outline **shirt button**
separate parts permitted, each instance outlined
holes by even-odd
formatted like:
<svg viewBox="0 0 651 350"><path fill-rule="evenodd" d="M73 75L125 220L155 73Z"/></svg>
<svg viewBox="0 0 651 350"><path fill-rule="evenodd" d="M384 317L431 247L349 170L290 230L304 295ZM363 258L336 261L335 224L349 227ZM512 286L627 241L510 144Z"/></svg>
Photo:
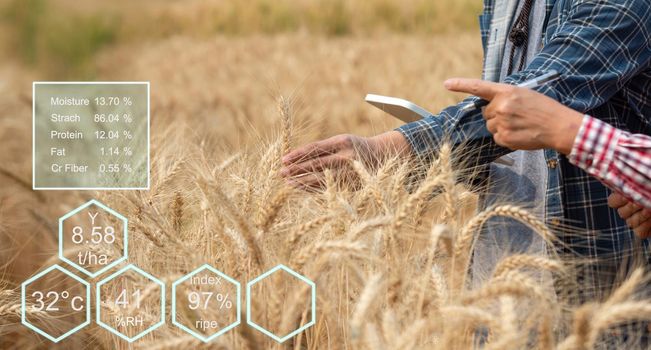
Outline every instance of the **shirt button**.
<svg viewBox="0 0 651 350"><path fill-rule="evenodd" d="M559 226L561 223L560 219L556 218L554 218L550 220L551 225L554 226Z"/></svg>
<svg viewBox="0 0 651 350"><path fill-rule="evenodd" d="M547 164L550 169L555 169L557 167L558 163L559 162L555 159L551 159L547 161Z"/></svg>

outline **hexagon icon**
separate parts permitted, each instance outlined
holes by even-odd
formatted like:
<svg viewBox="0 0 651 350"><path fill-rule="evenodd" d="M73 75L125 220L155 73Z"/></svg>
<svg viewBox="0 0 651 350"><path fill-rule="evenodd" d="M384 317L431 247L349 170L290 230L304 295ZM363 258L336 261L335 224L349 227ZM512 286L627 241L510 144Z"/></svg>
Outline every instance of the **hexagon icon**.
<svg viewBox="0 0 651 350"><path fill-rule="evenodd" d="M316 286L314 282L285 266L281 264L264 273L248 283L246 299L247 313L247 324L280 343L282 343L315 324L316 318ZM281 329L285 323L268 317L269 313L266 309L272 305L263 305L261 300L275 300L279 302L280 312L278 313L283 319L288 317L289 320L300 320L295 329ZM304 320L301 316L308 307L310 311L310 316ZM258 300L257 305L253 306L252 300Z"/></svg>
<svg viewBox="0 0 651 350"><path fill-rule="evenodd" d="M96 277L105 272L127 258L128 252L128 219L102 203L92 200L68 213L59 219L59 258L90 277Z"/></svg>
<svg viewBox="0 0 651 350"><path fill-rule="evenodd" d="M218 270L207 264L205 264L174 282L172 288L172 323L186 332L205 342L209 342L235 327L241 323L241 287L240 283Z"/></svg>
<svg viewBox="0 0 651 350"><path fill-rule="evenodd" d="M112 333L129 342L135 341L164 324L165 320L165 284L150 274L133 265L130 264L96 284L96 321L99 325Z"/></svg>
<svg viewBox="0 0 651 350"><path fill-rule="evenodd" d="M90 284L60 266L55 264L35 275L21 284L21 323L51 341L56 343L81 329L90 323ZM42 314L48 314L48 319L41 318ZM30 306L28 310L27 303L28 297ZM53 318L57 320L56 324L52 322ZM72 283L65 282L67 278ZM65 322L66 318L71 321Z"/></svg>

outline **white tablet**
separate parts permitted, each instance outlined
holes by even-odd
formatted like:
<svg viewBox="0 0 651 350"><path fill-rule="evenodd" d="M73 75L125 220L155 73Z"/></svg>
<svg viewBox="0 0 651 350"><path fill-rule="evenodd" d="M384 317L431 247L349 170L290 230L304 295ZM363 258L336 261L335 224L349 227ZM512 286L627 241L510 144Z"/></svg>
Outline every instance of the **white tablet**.
<svg viewBox="0 0 651 350"><path fill-rule="evenodd" d="M431 116L432 114L423 108L409 101L403 99L372 94L367 94L365 101L406 123L412 122Z"/></svg>

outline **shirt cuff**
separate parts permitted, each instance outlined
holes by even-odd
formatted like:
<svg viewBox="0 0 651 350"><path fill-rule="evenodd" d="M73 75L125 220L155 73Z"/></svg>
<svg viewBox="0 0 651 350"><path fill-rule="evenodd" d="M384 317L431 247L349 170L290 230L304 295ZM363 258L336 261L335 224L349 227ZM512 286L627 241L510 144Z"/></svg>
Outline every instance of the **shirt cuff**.
<svg viewBox="0 0 651 350"><path fill-rule="evenodd" d="M580 130L575 139L572 150L568 158L571 163L585 170L589 173L602 179L606 178L610 167L612 163L615 151L622 131L602 121L585 114Z"/></svg>
<svg viewBox="0 0 651 350"><path fill-rule="evenodd" d="M434 152L435 152L438 147L440 140L436 132L440 130L440 126L433 120L425 119L410 123L405 124L394 130L401 132L407 140L416 156L420 158L426 158Z"/></svg>

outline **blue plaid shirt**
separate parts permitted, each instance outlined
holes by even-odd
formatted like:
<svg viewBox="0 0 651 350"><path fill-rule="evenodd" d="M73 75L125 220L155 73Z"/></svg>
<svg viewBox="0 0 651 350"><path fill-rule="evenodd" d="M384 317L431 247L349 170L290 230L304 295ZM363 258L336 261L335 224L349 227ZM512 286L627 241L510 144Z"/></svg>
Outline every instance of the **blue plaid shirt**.
<svg viewBox="0 0 651 350"><path fill-rule="evenodd" d="M553 69L562 73L562 79L546 86L539 91L574 109L594 116L618 128L636 133L651 134L651 6L648 0L548 0L543 49L526 69L507 78L507 82L516 83L525 81ZM617 213L606 204L611 191L598 181L568 162L567 158L552 150L544 150L548 166L547 208L545 220L551 227L559 227L560 223L572 226L574 233L559 233L565 244L559 251L592 260L579 275L584 288L600 292L611 288L617 269L635 253L643 253L643 259L649 259L648 242L641 244ZM416 154L427 160L436 153L442 140L452 141L453 146L462 148L465 155L464 165L482 167L511 151L495 144L479 111L463 114L459 107L473 101L472 97L458 105L449 107L437 115L405 125L397 129L407 138ZM494 0L484 0L484 12L480 18L482 41L485 49L489 37L491 21L493 17Z"/></svg>

